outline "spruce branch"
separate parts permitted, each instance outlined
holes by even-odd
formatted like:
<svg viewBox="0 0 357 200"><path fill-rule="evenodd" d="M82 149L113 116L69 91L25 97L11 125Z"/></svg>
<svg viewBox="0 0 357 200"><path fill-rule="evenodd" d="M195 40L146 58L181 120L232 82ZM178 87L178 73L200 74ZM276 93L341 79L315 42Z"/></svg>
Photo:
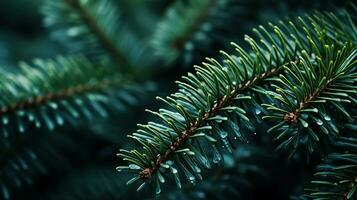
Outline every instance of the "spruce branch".
<svg viewBox="0 0 357 200"><path fill-rule="evenodd" d="M119 18L119 12L115 5L109 0L98 1L94 0L82 1L84 0L61 0L59 1L46 1L42 8L45 18L44 23L53 30L53 34L56 38L64 43L69 45L69 49L74 49L74 51L89 55L92 57L101 57L109 55L121 71L127 72L129 67L140 53L141 51L136 44L134 39L121 25Z"/></svg>
<svg viewBox="0 0 357 200"><path fill-rule="evenodd" d="M213 162L216 163L222 160L221 152L225 150L231 153L234 142L237 138L243 139L248 132L253 132L254 128L246 110L253 110L257 107L244 100L251 99L256 93L265 94L269 92L269 84L271 80L275 80L289 69L301 62L305 63L320 62L316 59L311 60L301 56L306 54L310 57L322 54L325 46L336 45L335 51L341 50L347 41L354 45L356 41L352 40L357 33L353 31L354 24L346 13L339 15L316 13L305 18L298 18L297 22L280 22L279 27L270 23L268 28L261 26L253 31L259 36L256 40L248 36L244 37L251 48L246 52L239 45L234 45L236 49L236 55L230 55L222 51L223 61L219 62L214 59L209 59L203 63L203 67L195 66L196 75L190 73L183 78L185 82L177 81L180 91L164 99L159 97L170 109L161 109L157 112L149 111L160 118L160 123L151 122L146 125L139 125L140 129L135 133L129 136L143 148L139 150L121 150L118 155L129 162L129 166L119 166L118 171L127 171L135 174L134 178L128 181L128 185L138 180L145 181L139 186L138 190L142 189L147 183L155 182L158 189L165 180L163 174L171 173L178 187L182 187L179 172L191 182L202 179L200 167L210 168L209 157L213 157ZM346 32L339 32L333 27L348 29ZM194 174L194 179L186 174ZM339 24L334 27L329 24ZM345 60L344 56L339 60ZM223 145L223 149L217 147Z"/></svg>
<svg viewBox="0 0 357 200"><path fill-rule="evenodd" d="M158 23L156 30L151 41L151 44L157 56L168 64L178 61L183 61L182 63L186 64L191 63L197 51L203 51L207 56L207 50L212 46L217 46L230 40L238 31L233 28L230 24L226 23L232 18L242 17L245 15L243 2L235 0L208 0L186 1L180 0L173 3L173 5L169 7L163 20ZM217 32L224 32L224 36L218 36Z"/></svg>
<svg viewBox="0 0 357 200"><path fill-rule="evenodd" d="M50 93L34 97L30 97L29 99L13 103L9 105L4 105L0 111L0 115L5 115L16 112L19 110L23 110L30 109L34 107L40 106L52 101L59 101L63 99L70 98L74 96L80 95L93 92L102 91L122 84L122 82L118 80L104 80L97 83L90 83L71 87L58 91L53 92L55 93Z"/></svg>
<svg viewBox="0 0 357 200"><path fill-rule="evenodd" d="M83 21L88 27L93 34L97 36L98 40L107 51L112 57L115 61L118 66L121 66L126 64L127 63L126 59L115 45L113 40L112 42L110 36L106 34L100 25L95 20L93 15L91 15L85 6L80 0L67 0L68 4L74 8L78 13L80 17ZM109 7L107 8L114 6L110 4L109 4L105 6ZM114 12L116 11L111 11Z"/></svg>
<svg viewBox="0 0 357 200"><path fill-rule="evenodd" d="M0 99L0 112L2 136L6 139L11 139L10 131L23 133L30 127L46 127L52 131L57 125L62 126L66 120L70 122L82 116L91 119L93 113L97 113L103 117L107 117L107 112L103 105L115 105L118 101L122 101L136 88L129 85L133 82L129 79L125 79L114 67L110 67L109 63L104 60L95 65L83 56L76 56L72 57L59 57L54 60L47 60L35 59L32 66L25 63L20 64L21 70L19 73L13 73L2 71L0 77L0 89L2 96ZM126 90L126 92L117 92L122 90ZM96 67L101 64L100 68Z"/></svg>
<svg viewBox="0 0 357 200"><path fill-rule="evenodd" d="M334 152L329 154L316 168L316 172L312 180L305 190L306 194L305 196L315 199L338 200L348 200L355 199L357 196L356 190L357 184L356 178L357 176L357 155L356 150L357 140L353 132L349 132L343 136L339 137L334 144L335 150Z"/></svg>
<svg viewBox="0 0 357 200"><path fill-rule="evenodd" d="M332 150L321 162L316 168L316 171L311 181L305 188L305 194L300 197L305 199L310 198L314 199L339 200L346 200L355 199L357 196L356 190L357 184L356 180L357 174L357 155L356 151L357 143L357 139L354 133L357 131L357 122L355 118L354 121L345 124L342 131L345 134L341 134L338 138L334 140Z"/></svg>
<svg viewBox="0 0 357 200"><path fill-rule="evenodd" d="M191 136L196 133L199 128L201 128L215 117L221 109L226 108L229 110L234 108L229 108L231 102L234 101L234 98L258 82L264 79L272 76L278 73L280 71L273 69L266 73L261 74L241 84L236 88L234 89L228 94L222 97L218 102L214 102L209 111L205 113L200 117L193 121L189 123L187 128L182 132L178 136L169 147L163 155L159 155L155 163L151 168L147 168L140 172L139 176L144 180L151 177L152 173L156 172L159 168L161 164L169 160L175 151L182 147L182 146L189 138ZM183 110L183 112L185 116L187 111Z"/></svg>
<svg viewBox="0 0 357 200"><path fill-rule="evenodd" d="M316 148L316 143L323 143L328 144L328 140L336 137L339 133L337 122L342 122L344 118L338 118L339 115L344 117L348 122L353 120L345 107L356 102L356 91L351 88L356 88L357 66L357 51L355 45L347 43L342 49L333 45L324 45L320 55L316 54L315 62L312 62L310 57L304 50L301 59L305 61L297 65L293 64L291 68L287 69L287 75L280 75L277 85L274 85L276 92L271 93L278 102L265 106L271 111L270 115L265 117L273 120L275 124L268 132L276 133L275 139L282 142L278 148L288 148L293 144L293 152L297 150L300 144L305 144L311 154ZM318 149L324 150L322 147Z"/></svg>

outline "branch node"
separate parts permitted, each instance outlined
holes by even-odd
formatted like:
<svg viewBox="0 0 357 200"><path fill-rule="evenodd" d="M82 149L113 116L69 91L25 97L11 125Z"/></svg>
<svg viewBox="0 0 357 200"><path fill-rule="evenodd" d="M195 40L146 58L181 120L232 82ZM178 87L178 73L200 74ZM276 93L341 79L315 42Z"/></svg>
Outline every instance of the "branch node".
<svg viewBox="0 0 357 200"><path fill-rule="evenodd" d="M289 113L287 113L284 117L284 121L288 124L295 124L297 123L298 115L297 113L293 112Z"/></svg>
<svg viewBox="0 0 357 200"><path fill-rule="evenodd" d="M144 170L139 173L139 177L143 180L145 180L151 177L153 170L150 168L145 168Z"/></svg>

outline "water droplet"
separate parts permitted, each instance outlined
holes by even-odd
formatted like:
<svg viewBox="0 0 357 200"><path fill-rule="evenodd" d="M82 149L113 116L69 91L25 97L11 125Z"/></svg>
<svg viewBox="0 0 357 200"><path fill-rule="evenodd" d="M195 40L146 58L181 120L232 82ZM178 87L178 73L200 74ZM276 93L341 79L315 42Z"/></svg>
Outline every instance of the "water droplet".
<svg viewBox="0 0 357 200"><path fill-rule="evenodd" d="M261 109L257 108L256 107L255 112L257 115L261 114L262 110L261 112Z"/></svg>
<svg viewBox="0 0 357 200"><path fill-rule="evenodd" d="M218 151L216 148L216 147L213 146L213 155L214 153L213 158L213 163L217 163L216 164L220 162L222 160L222 156Z"/></svg>
<svg viewBox="0 0 357 200"><path fill-rule="evenodd" d="M307 122L301 119L300 118L301 124L302 122L303 127L307 128L309 125Z"/></svg>
<svg viewBox="0 0 357 200"><path fill-rule="evenodd" d="M222 139L223 137L223 139L226 138L228 135L229 134L225 131L220 131L220 133L219 133Z"/></svg>
<svg viewBox="0 0 357 200"><path fill-rule="evenodd" d="M133 170L137 170L141 169L138 165L134 164L130 164L129 167L129 168Z"/></svg>
<svg viewBox="0 0 357 200"><path fill-rule="evenodd" d="M173 174L177 174L178 173L177 169L173 168L172 167L172 172Z"/></svg>
<svg viewBox="0 0 357 200"><path fill-rule="evenodd" d="M194 182L195 178L194 176L189 176L189 180L192 182Z"/></svg>
<svg viewBox="0 0 357 200"><path fill-rule="evenodd" d="M324 118L326 121L330 121L331 119L329 116L325 115Z"/></svg>
<svg viewBox="0 0 357 200"><path fill-rule="evenodd" d="M217 164L218 163L220 162L220 158L216 156L214 156L213 161L213 162Z"/></svg>
<svg viewBox="0 0 357 200"><path fill-rule="evenodd" d="M225 138L223 139L224 145L231 154L232 152L232 148L227 138Z"/></svg>

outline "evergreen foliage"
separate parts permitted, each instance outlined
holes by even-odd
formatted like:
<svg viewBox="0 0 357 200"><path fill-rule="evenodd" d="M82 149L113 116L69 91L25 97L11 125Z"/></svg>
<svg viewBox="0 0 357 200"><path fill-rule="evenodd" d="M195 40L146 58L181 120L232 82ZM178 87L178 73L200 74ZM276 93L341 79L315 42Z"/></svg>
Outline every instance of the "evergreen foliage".
<svg viewBox="0 0 357 200"><path fill-rule="evenodd" d="M344 122L353 122L353 119L345 107L356 102L356 90L355 90L357 73L356 69L356 48L349 45L351 44L347 44L342 48L338 49L338 47L325 45L320 55L315 54L316 58L315 63L309 62L311 56L303 51L303 58L299 62L302 64L297 65L293 63L289 68L285 67L288 71L287 75L281 75L277 81L279 85L274 85L277 92L272 94L277 101L276 105L267 105L267 109L272 111L273 115L265 116L274 120L276 125L270 128L268 132L275 132L279 134L274 138L278 141L283 141L277 148L283 148L292 147L296 150L300 144L305 145L310 154L316 149L324 151L329 141L333 141L340 134L339 127Z"/></svg>
<svg viewBox="0 0 357 200"><path fill-rule="evenodd" d="M356 143L356 137L354 134L356 130L356 126L347 125L345 129L344 128L345 133L336 140L334 144L335 151L323 159L322 163L317 166L316 171L313 179L310 184L306 190L307 196L316 199L356 199L356 193L355 191L356 187L356 179L355 181L356 173L356 149L355 151Z"/></svg>
<svg viewBox="0 0 357 200"><path fill-rule="evenodd" d="M1 114L1 121L2 141L17 137L9 132L25 133L28 128L39 128L44 127L51 131L57 126L61 126L67 121L72 122L81 118L86 118L91 119L94 113L104 117L108 115L104 105L118 105L117 101L123 101L125 93L119 91L129 87L130 80L123 77L114 67L110 67L108 63L104 61L95 65L83 56L75 57L59 57L54 60L45 60L37 59L33 61L34 67L24 63L20 63L21 71L17 73L1 71L0 90L4 97L0 100Z"/></svg>
<svg viewBox="0 0 357 200"><path fill-rule="evenodd" d="M337 132L336 126L332 123L322 127L321 121L327 119L325 106L333 105L338 112L334 111L334 120L338 120L338 114L343 115L352 121L350 115L339 103L352 103L356 86L356 51L355 47L357 35L354 18L344 11L339 15L318 13L302 18L298 18L296 22L280 22L279 27L269 23L269 29L262 26L254 30L258 36L258 40L248 36L244 37L251 47L248 53L235 43L236 55L229 55L222 51L224 58L222 63L210 58L200 66L195 66L196 75L190 73L183 77L184 81L178 81L179 91L165 99L159 98L170 108L161 109L157 112L150 111L159 118L160 122L150 122L146 125L139 125L140 129L129 136L143 148L139 150L122 150L118 155L129 162L128 166L119 166L118 171L128 171L136 175L127 184L142 180L138 190L142 189L145 185L151 182L156 184L156 191L160 191L160 185L166 182L166 177L170 176L181 189L181 178L186 179L191 182L202 179L201 173L203 168L211 168L211 161L216 164L222 160L222 151L232 152L232 147L237 139L246 141L249 134L255 132L256 125L251 116L257 115L268 112L264 118L275 119L278 123L273 124L268 132L276 130L280 132L277 138L283 140L277 149L293 145L295 152L300 142L307 146L309 152L313 151L313 147L323 133L327 134L331 131ZM327 96L330 89L342 90L343 95L335 92L331 98ZM264 96L271 93L274 99ZM271 84L274 80L282 85ZM263 110L262 105L267 105L267 110ZM278 92L272 92L272 87ZM292 125L293 131L288 131ZM316 123L320 127L313 127Z"/></svg>
<svg viewBox="0 0 357 200"><path fill-rule="evenodd" d="M209 179L190 187L186 187L181 190L161 196L159 199L189 199L221 199L224 195L224 198L237 199L246 199L254 197L253 187L259 187L260 184L252 185L251 179L255 178L263 180L268 178L267 173L268 165L266 161L271 160L275 160L274 156L269 155L253 145L241 145L230 154L224 154L224 162L220 165L215 167L213 174ZM252 157L259 157L259 159L253 160ZM258 168L257 163L260 163Z"/></svg>
<svg viewBox="0 0 357 200"><path fill-rule="evenodd" d="M125 65L132 64L142 52L139 48L135 48L135 40L129 33L125 26L121 26L119 11L116 6L109 0L95 1L97 0L62 0L58 1L47 1L42 10L46 17L44 21L45 25L53 30L53 36L62 42L70 44L69 47L73 49L73 52L77 52L84 53L91 56L110 56L116 65L123 70L127 70Z"/></svg>
<svg viewBox="0 0 357 200"><path fill-rule="evenodd" d="M103 0L43 0L22 2L15 0L0 4L0 64L0 105L0 200L33 199L95 200L144 199L283 199L308 200L357 199L357 151L357 47L356 6L348 1L303 1L254 0L249 2L238 0L177 0L173 1ZM149 97L154 93L158 101L152 102ZM145 124L135 125L140 121L150 121ZM17 4L27 5L20 8Z"/></svg>
<svg viewBox="0 0 357 200"><path fill-rule="evenodd" d="M242 18L246 15L244 9L244 2L237 0L206 0L188 1L181 0L174 2L171 8L167 10L165 19L158 24L151 43L156 55L168 64L181 59L183 64L191 64L198 59L193 52L198 52L202 55L211 54L210 50L212 47L219 48L224 46L227 42L234 40L234 35L239 32L239 25L244 23L239 21L233 28L231 25L229 19L232 18Z"/></svg>

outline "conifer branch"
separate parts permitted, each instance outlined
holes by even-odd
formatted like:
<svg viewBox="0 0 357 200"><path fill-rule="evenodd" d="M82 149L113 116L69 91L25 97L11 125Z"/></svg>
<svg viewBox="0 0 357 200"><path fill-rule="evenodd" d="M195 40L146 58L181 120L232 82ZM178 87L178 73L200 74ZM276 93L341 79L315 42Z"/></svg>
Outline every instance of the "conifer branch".
<svg viewBox="0 0 357 200"><path fill-rule="evenodd" d="M123 71L124 67L122 66L127 64L126 58L125 57L115 45L115 42L111 40L109 36L105 33L97 23L93 17L88 11L85 6L81 4L79 0L67 0L68 4L72 6L74 9L78 11L79 15L83 21L94 34L95 34L102 45L112 57L116 64L122 68Z"/></svg>
<svg viewBox="0 0 357 200"><path fill-rule="evenodd" d="M357 197L356 189L357 185L357 179L356 181L357 173L357 155L355 150L357 141L355 136L352 134L345 134L345 136L341 137L336 141L335 146L335 152L329 154L317 167L313 179L305 191L306 191L306 196L315 199L338 200L351 200Z"/></svg>
<svg viewBox="0 0 357 200"><path fill-rule="evenodd" d="M131 34L125 29L121 25L119 18L119 12L116 6L109 0L103 0L99 1L93 0L84 1L78 0L61 0L57 1L46 1L42 7L42 11L45 16L44 24L52 29L53 36L67 45L69 49L73 50L77 53L88 55L93 60L100 59L103 57L108 57L119 67L122 72L129 72L132 65L142 51Z"/></svg>
<svg viewBox="0 0 357 200"><path fill-rule="evenodd" d="M31 108L45 104L52 101L58 101L75 96L87 93L95 92L100 91L104 91L113 87L122 85L124 82L117 80L103 80L95 84L91 83L84 84L71 87L52 93L31 97L25 101L15 102L10 105L4 105L0 110L0 116L15 112L19 110L31 109Z"/></svg>
<svg viewBox="0 0 357 200"><path fill-rule="evenodd" d="M334 27L349 29L354 26L353 21L345 19L349 17L345 15L339 16L317 13L306 20L298 17L298 26L289 20L288 24L281 22L279 27L269 23L270 29L261 26L253 31L258 35L259 44L249 36L245 38L250 46L250 51L245 51L236 44L236 55L232 55L222 52L224 58L221 63L213 59L207 59L207 63L203 63L204 67L196 66L196 76L190 73L184 78L185 82L178 81L179 91L166 99L159 98L171 109L161 109L157 112L150 111L161 119L161 124L152 122L147 125L139 125L141 129L129 136L135 140L139 145L143 147L142 151L134 150L121 150L118 155L129 161L130 165L117 167L119 171L126 171L137 174L128 184L140 179L144 181L137 190L142 189L148 182L155 181L158 188L165 180L162 173L171 172L178 187L182 187L178 172L183 171L185 175L192 173L199 178L201 171L198 165L209 169L208 155L213 155L213 163L222 160L221 151L217 146L221 143L229 153L236 137L243 139L245 134L254 130L246 110L255 110L257 105L252 102L244 103L243 99L252 99L253 93L268 94L270 86L266 84L273 80L278 80L280 75L292 72L299 73L293 66L312 66L316 61L322 71L331 57L341 62L345 59L350 61L352 57L347 58L349 54L337 53L336 52L349 52L356 41L352 40L357 33L352 30L338 34L330 24L339 24ZM337 66L346 66L333 63L332 72L342 72ZM336 46L328 51L320 58L315 59L314 55L322 55L328 46ZM260 103L272 103L269 99ZM347 42L352 44L343 49ZM207 142L202 147L202 142Z"/></svg>
<svg viewBox="0 0 357 200"><path fill-rule="evenodd" d="M146 168L138 174L143 181L151 177L152 173L154 173L159 169L160 165L170 159L177 149L178 150L186 141L189 137L196 133L198 129L204 126L209 122L209 118L216 116L221 108L232 106L232 101L233 103L235 97L242 93L246 90L251 88L251 87L265 79L273 76L278 74L282 71L278 68L277 69L273 68L272 70L265 73L260 74L241 84L236 88L233 89L229 94L224 96L212 105L210 110L202 115L202 117L198 117L192 122L190 122L188 127L184 131L180 133L178 138L175 139L175 140L163 154L159 154L157 159L154 165L150 168Z"/></svg>
<svg viewBox="0 0 357 200"><path fill-rule="evenodd" d="M238 31L228 23L228 19L242 17L245 15L242 2L235 0L208 0L186 1L180 0L175 2L168 9L164 19L158 23L157 28L151 41L151 44L157 56L168 64L177 61L184 61L181 63L186 64L191 63L198 51L207 51L209 46L220 46L228 41L229 42L233 35L236 35ZM224 32L224 36L218 37L216 33L217 31Z"/></svg>
<svg viewBox="0 0 357 200"><path fill-rule="evenodd" d="M343 116L337 121L343 122L343 117L349 121L353 120L345 109L343 104L351 104L356 95L354 92L347 89L352 88L357 84L355 77L357 77L356 63L357 50L353 44L348 43L341 48L325 45L321 54L316 56L316 63L309 62L305 62L298 65L293 65L288 71L287 76L281 75L278 80L278 85L275 85L277 93L271 92L272 96L278 101L274 104L266 105L271 114L266 117L273 120L276 124L267 131L276 134L276 139L282 141L281 145L277 148L287 148L291 142L295 152L297 149L301 140L309 140L306 144L310 152L314 151L316 144L331 139L338 134L339 130L326 116L335 116L331 118L336 120L339 116ZM307 53L303 52L303 60L311 59ZM339 92L330 93L329 90L339 90Z"/></svg>
<svg viewBox="0 0 357 200"><path fill-rule="evenodd" d="M184 46L187 41L189 40L205 19L209 14L211 9L215 7L215 6L218 1L214 0L208 0L203 6L199 12L198 13L194 13L196 14L196 18L192 19L191 26L188 27L188 30L184 31L182 35L174 39L171 44L174 49L176 49L176 51L180 51Z"/></svg>
<svg viewBox="0 0 357 200"><path fill-rule="evenodd" d="M15 130L21 133L25 132L28 127L34 126L40 128L44 124L49 130L53 130L56 125L63 125L65 120L70 121L83 115L88 118L91 118L91 112L95 112L106 118L108 112L103 108L103 104L113 104L126 98L132 91L135 87L130 88L131 79L124 79L115 67L110 67L109 62L103 60L94 65L89 60L82 56L75 56L73 57L59 57L54 60L44 60L38 59L34 60L34 66L30 66L24 63L20 64L21 69L20 73L12 73L3 71L0 76L0 90L3 95L0 99L0 117L1 121L0 128L3 137L7 139L12 136L8 133ZM120 90L126 90L127 94L125 93L119 94ZM98 64L102 67L97 68Z"/></svg>

